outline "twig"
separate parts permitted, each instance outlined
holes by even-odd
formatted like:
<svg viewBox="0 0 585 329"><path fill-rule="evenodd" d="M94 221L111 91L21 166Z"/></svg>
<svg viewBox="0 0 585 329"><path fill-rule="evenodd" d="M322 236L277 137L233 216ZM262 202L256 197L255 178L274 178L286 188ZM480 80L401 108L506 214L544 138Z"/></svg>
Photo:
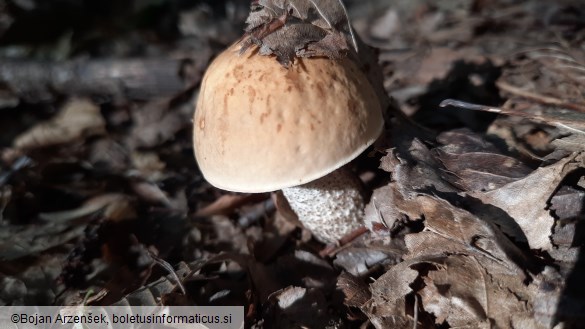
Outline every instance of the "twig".
<svg viewBox="0 0 585 329"><path fill-rule="evenodd" d="M0 186L3 186L11 177L14 174L20 170L32 164L32 160L29 157L25 156L21 156L13 163L8 171L1 173L0 174Z"/></svg>
<svg viewBox="0 0 585 329"><path fill-rule="evenodd" d="M414 318L413 329L415 329L417 328L418 320L418 295L416 294L414 294L415 301L414 306Z"/></svg>
<svg viewBox="0 0 585 329"><path fill-rule="evenodd" d="M339 245L329 245L319 252L320 257L326 257L334 255L346 245L358 238L360 236L368 232L367 228L363 226L349 233L343 237L339 241Z"/></svg>
<svg viewBox="0 0 585 329"><path fill-rule="evenodd" d="M16 96L31 102L46 101L52 100L61 94L118 98L127 98L141 100L146 100L175 95L189 86L198 82L208 61L210 54L202 52L193 54L192 58L186 57L182 59L164 58L149 58L94 60L75 60L58 62L25 61L7 60L0 62L0 85L6 86L8 90ZM187 76L180 76L183 72Z"/></svg>
<svg viewBox="0 0 585 329"><path fill-rule="evenodd" d="M161 258L156 255L153 251L149 250L148 251L148 252L150 256L156 264L162 267L169 272L169 273L173 278L177 284L181 291L183 295L186 295L186 290L180 279L176 273L173 267L167 262Z"/></svg>
<svg viewBox="0 0 585 329"><path fill-rule="evenodd" d="M572 122L558 118L543 117L537 114L526 113L521 111L513 111L503 108L493 107L451 99L445 99L438 105L441 107L451 106L469 110L482 111L516 116L526 118L568 130L574 133L585 134L585 131L579 129L569 125L575 122ZM537 157L531 154L531 157Z"/></svg>
<svg viewBox="0 0 585 329"><path fill-rule="evenodd" d="M534 93L511 85L503 81L499 81L495 83L499 88L512 94L526 98L545 105L562 107L583 113L585 113L585 104L581 104L569 102L566 102L562 100L557 98Z"/></svg>
<svg viewBox="0 0 585 329"><path fill-rule="evenodd" d="M208 217L214 215L223 214L227 214L234 211L236 209L248 204L254 203L266 200L269 196L268 194L264 193L245 194L240 193L236 194L227 194L220 197L216 200L203 208L199 209L193 213L193 216L198 217Z"/></svg>
<svg viewBox="0 0 585 329"><path fill-rule="evenodd" d="M500 108L487 106L486 105L476 104L466 102L452 99L444 99L438 106L443 107L451 106L470 110L497 113L501 113L505 112Z"/></svg>

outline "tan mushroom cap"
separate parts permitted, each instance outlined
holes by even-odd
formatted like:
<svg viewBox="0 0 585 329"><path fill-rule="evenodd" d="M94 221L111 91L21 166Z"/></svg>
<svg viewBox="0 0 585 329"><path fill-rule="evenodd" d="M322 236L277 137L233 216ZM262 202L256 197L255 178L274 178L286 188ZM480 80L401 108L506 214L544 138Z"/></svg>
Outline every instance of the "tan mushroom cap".
<svg viewBox="0 0 585 329"><path fill-rule="evenodd" d="M216 187L227 190L241 192L268 192L306 183L327 175L352 160L374 142L381 132L383 125L382 113L375 92L360 69L350 59L332 60L324 58L299 59L288 69L281 66L274 57L257 55L252 49L239 56L239 46L233 45L217 57L209 67L203 79L194 117L194 146L196 159L205 178Z"/></svg>

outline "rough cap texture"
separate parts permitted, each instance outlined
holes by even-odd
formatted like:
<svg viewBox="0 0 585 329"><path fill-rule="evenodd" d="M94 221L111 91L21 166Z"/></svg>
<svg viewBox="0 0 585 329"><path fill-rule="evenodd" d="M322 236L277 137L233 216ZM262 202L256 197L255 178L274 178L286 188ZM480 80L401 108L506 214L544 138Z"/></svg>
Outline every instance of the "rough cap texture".
<svg viewBox="0 0 585 329"><path fill-rule="evenodd" d="M212 184L222 189L241 192L265 192L303 184L324 176L352 160L376 140L382 130L383 122L381 110L376 94L364 75L350 59L331 60L324 58L299 59L289 69L282 67L272 56L261 56L250 50L242 55L238 55L238 46L234 45L218 56L208 69L202 82L194 119L194 145L196 158L203 175Z"/></svg>

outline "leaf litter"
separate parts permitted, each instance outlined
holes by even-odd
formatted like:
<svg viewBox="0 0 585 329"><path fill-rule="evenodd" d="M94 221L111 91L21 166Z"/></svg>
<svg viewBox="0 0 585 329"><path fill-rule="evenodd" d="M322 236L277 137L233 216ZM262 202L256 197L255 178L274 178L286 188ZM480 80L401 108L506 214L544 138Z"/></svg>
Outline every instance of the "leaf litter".
<svg viewBox="0 0 585 329"><path fill-rule="evenodd" d="M579 19L585 8L569 1L473 2L388 1L346 1L342 11L333 1L256 1L246 22L249 6L230 0L184 8L180 6L159 7L161 22L179 18L173 52L152 36L169 32L155 29L117 37L119 44L133 44L145 38L154 44L132 61L138 68L153 62L149 54L181 60L182 70L162 70L144 84L121 76L121 85L132 85L131 93L59 86L50 91L42 78L35 87L33 79L0 81L0 126L5 132L0 140L0 304L81 304L84 300L94 305L245 305L246 328L579 328L585 313L582 222L585 208L582 74L584 61L580 45L585 34ZM325 56L334 58L366 49L361 39L378 47L381 67L371 66L372 54L362 52L361 67L372 81L378 81L395 100L402 114L390 111L384 135L371 151L350 164L365 180L367 199L365 225L369 232L322 253L324 246L315 242L276 193L271 196L234 195L213 188L203 180L193 160L190 129L201 68L206 66L210 57L238 38L244 28L247 34L240 42L275 56L285 65L293 65L296 56ZM109 79L128 53L111 46L107 29L96 27L88 44L75 45L80 52L110 56L100 64ZM150 8L147 4L120 14L124 21ZM446 99L454 99L449 108L438 107ZM165 80L172 83L155 93L152 86L163 86ZM486 114L468 108L500 113Z"/></svg>

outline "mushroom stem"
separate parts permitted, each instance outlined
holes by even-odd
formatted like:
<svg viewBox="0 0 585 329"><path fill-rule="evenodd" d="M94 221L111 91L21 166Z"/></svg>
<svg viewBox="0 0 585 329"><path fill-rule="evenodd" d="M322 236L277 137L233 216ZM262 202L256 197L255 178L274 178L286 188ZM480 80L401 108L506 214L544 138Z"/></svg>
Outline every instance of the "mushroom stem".
<svg viewBox="0 0 585 329"><path fill-rule="evenodd" d="M363 226L364 204L361 182L349 169L341 168L321 178L302 185L286 188L282 190L291 208L297 215L299 219L304 225L319 240L326 243L335 243L344 236Z"/></svg>

